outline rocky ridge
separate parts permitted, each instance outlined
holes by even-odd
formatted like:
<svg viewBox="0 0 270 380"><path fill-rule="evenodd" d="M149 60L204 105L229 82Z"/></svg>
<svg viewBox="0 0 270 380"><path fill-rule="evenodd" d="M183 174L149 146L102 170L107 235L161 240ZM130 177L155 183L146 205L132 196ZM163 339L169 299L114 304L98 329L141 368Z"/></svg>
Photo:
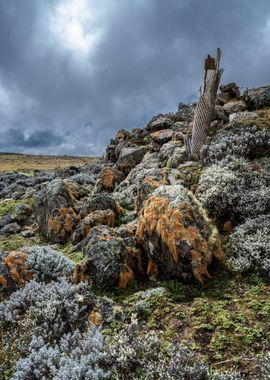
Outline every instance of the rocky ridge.
<svg viewBox="0 0 270 380"><path fill-rule="evenodd" d="M76 362L82 374L65 375L70 379L85 378L146 379L262 379L270 360L259 354L269 349L268 323L265 314L270 306L269 292L270 270L270 159L270 86L248 90L241 94L237 86L232 83L220 87L213 120L209 131L207 144L202 148L200 161L191 161L186 153L185 140L190 136L195 104L179 105L177 112L157 115L142 129L122 130L108 144L105 157L95 163L34 174L7 173L0 176L0 289L3 299L0 309L3 326L14 326L14 337L3 333L1 350L7 349L15 337L23 342L14 355L0 369L13 379L61 378L60 372L73 373L70 369ZM224 284L224 278L240 300L244 293L250 303L249 288L255 277L258 284L256 303L260 302L260 318L243 315L243 320L239 322L233 312L233 301L228 299L230 290ZM88 371L74 357L62 352L55 342L72 345L71 340L77 341L83 357L87 338L95 348L93 340L95 326L102 326L95 359L86 351ZM54 317L38 317L40 305L50 298L50 293L54 300ZM48 366L50 349L66 359L62 369L54 361ZM217 296L221 308L207 295L204 301L203 292L209 294L221 284L225 292ZM38 375L33 374L34 353L38 358L41 348L48 350L43 358L37 359L39 371ZM246 342L248 365L240 358L242 342ZM255 332L250 345L246 337L253 323ZM185 313L192 320L185 331L182 323ZM148 340L153 350L148 356L142 339ZM211 307L216 308L221 321L219 325L211 311ZM50 337L47 329L56 318L54 333ZM243 293L239 294L237 284L244 280ZM25 325L34 331L30 337L25 335ZM155 370L155 361L165 362L162 368ZM68 302L63 306L58 295L62 294ZM133 354L124 354L123 347L129 347ZM191 312L192 306L200 316L196 319ZM241 334L238 330L241 326L248 329ZM170 333L165 329L166 321L170 325ZM61 322L67 312L65 327ZM255 346L255 334L260 342ZM42 360L47 360L47 370ZM191 358L186 363L183 358ZM204 302L206 310L201 309Z"/></svg>

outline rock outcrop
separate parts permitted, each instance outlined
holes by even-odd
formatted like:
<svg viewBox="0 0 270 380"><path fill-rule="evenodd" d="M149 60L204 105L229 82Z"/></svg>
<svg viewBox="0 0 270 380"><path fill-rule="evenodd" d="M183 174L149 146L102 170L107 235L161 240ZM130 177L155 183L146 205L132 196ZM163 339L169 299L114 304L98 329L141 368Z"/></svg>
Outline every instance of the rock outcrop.
<svg viewBox="0 0 270 380"><path fill-rule="evenodd" d="M74 229L80 218L78 214L76 213L74 199L68 186L63 180L57 179L51 182L34 197L34 211L36 220L39 226L40 230L44 237L55 243L66 243L70 238Z"/></svg>
<svg viewBox="0 0 270 380"><path fill-rule="evenodd" d="M217 235L217 232L201 206L192 194L179 184L178 186L161 186L153 192L151 196L145 203L138 221L137 239L147 253L148 261L148 275L157 277L159 274L168 278L180 278L187 279L192 274L198 281L203 282L204 277L211 277L208 271L208 268L214 257L222 259L222 253Z"/></svg>

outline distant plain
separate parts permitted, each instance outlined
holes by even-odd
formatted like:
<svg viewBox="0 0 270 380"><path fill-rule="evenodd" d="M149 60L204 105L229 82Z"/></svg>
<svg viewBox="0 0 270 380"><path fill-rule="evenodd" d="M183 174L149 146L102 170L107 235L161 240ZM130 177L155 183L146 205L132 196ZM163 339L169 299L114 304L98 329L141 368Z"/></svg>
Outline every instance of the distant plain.
<svg viewBox="0 0 270 380"><path fill-rule="evenodd" d="M61 156L35 155L22 154L8 153L0 153L0 172L8 172L12 171L17 172L30 173L36 170L52 170L72 165L77 166L96 161L98 159L94 157Z"/></svg>

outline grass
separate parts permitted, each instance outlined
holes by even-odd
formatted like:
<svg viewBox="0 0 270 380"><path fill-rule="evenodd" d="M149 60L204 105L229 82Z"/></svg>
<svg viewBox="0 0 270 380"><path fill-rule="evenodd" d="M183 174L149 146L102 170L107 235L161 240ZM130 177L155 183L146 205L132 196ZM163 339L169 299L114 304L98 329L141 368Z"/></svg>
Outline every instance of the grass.
<svg viewBox="0 0 270 380"><path fill-rule="evenodd" d="M17 206L23 204L30 204L32 200L30 199L24 199L22 200L10 200L0 201L0 217L1 217L7 214L11 214L14 213Z"/></svg>
<svg viewBox="0 0 270 380"><path fill-rule="evenodd" d="M165 345L175 341L179 341L194 351L195 355L200 359L208 363L213 370L224 370L233 368L248 373L253 357L258 354L270 349L270 323L269 319L270 307L270 288L260 276L254 274L247 276L236 276L228 272L222 272L217 279L211 280L203 287L195 283L188 284L174 280L168 280L157 283L153 286L163 286L169 291L161 296L153 296L147 301L148 305L146 309L137 314L137 318L144 323L145 332L152 329L162 333ZM139 298L138 290L144 290L140 288L128 289L125 295L125 291L115 293L115 301L121 304L127 319L136 312L134 305ZM116 329L121 329L119 324L106 333L113 334Z"/></svg>
<svg viewBox="0 0 270 380"><path fill-rule="evenodd" d="M83 157L61 156L56 156L34 155L27 155L8 153L0 153L0 172L10 172L10 171L27 173L32 174L34 170L52 170L72 165L77 166L93 162L97 160L97 158L91 157Z"/></svg>

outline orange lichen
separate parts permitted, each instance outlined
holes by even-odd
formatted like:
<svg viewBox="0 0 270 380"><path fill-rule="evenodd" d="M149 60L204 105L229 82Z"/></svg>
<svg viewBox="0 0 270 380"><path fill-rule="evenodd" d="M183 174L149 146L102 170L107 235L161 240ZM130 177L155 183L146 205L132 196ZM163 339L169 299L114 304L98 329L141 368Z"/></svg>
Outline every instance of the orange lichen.
<svg viewBox="0 0 270 380"><path fill-rule="evenodd" d="M96 326L100 326L102 323L102 317L100 313L96 311L92 311L89 316L90 321Z"/></svg>
<svg viewBox="0 0 270 380"><path fill-rule="evenodd" d="M151 278L157 278L157 277L159 273L159 271L157 265L151 260L149 260L147 268L147 275Z"/></svg>
<svg viewBox="0 0 270 380"><path fill-rule="evenodd" d="M127 284L133 279L135 278L134 273L132 269L128 267L125 263L123 271L120 273L118 287L121 288L126 288Z"/></svg>
<svg viewBox="0 0 270 380"><path fill-rule="evenodd" d="M80 216L76 214L74 210L71 207L67 209L65 208L60 208L59 210L59 214L61 215L54 216L50 216L47 223L48 231L47 237L49 238L53 235L59 237L61 242L65 241L67 236L70 236L73 231L75 226L78 222L80 220Z"/></svg>
<svg viewBox="0 0 270 380"><path fill-rule="evenodd" d="M27 268L26 261L27 256L26 253L12 251L5 257L4 261L4 265L8 268L8 272L7 276L11 276L10 277L14 282L20 286L23 286L25 282L31 280L33 275ZM0 282L3 286L7 287L8 285L8 279L3 276L1 276L1 280Z"/></svg>
<svg viewBox="0 0 270 380"><path fill-rule="evenodd" d="M87 265L87 261L84 261L84 262L77 264L74 269L73 272L72 276L73 280L74 283L77 284L80 282L89 282L91 278L88 271Z"/></svg>
<svg viewBox="0 0 270 380"><path fill-rule="evenodd" d="M1 285L6 288L8 287L8 283L6 279L2 274L0 277L0 285Z"/></svg>
<svg viewBox="0 0 270 380"><path fill-rule="evenodd" d="M102 172L101 177L103 187L108 190L113 190L116 180L116 176L114 171L109 167L105 167Z"/></svg>
<svg viewBox="0 0 270 380"><path fill-rule="evenodd" d="M181 263L181 250L179 247L179 242L186 242L191 248L192 253L191 264L193 275L198 281L202 282L203 276L210 277L207 268L214 256L221 257L221 250L217 243L213 240L206 241L196 226L196 218L194 209L190 204L183 202L176 207L170 207L168 199L152 195L146 202L143 210L139 218L137 233L137 240L142 243L154 234L158 235L162 243L167 247L176 266ZM151 268L152 264L148 264ZM208 223L208 220L204 222ZM211 242L211 248L209 245Z"/></svg>
<svg viewBox="0 0 270 380"><path fill-rule="evenodd" d="M226 221L223 226L224 231L229 232L227 233L232 233L233 231L233 226L231 221Z"/></svg>
<svg viewBox="0 0 270 380"><path fill-rule="evenodd" d="M124 130L120 130L120 132L119 130L115 138L115 142L117 145L120 141L122 139L128 136L129 136L129 132Z"/></svg>

